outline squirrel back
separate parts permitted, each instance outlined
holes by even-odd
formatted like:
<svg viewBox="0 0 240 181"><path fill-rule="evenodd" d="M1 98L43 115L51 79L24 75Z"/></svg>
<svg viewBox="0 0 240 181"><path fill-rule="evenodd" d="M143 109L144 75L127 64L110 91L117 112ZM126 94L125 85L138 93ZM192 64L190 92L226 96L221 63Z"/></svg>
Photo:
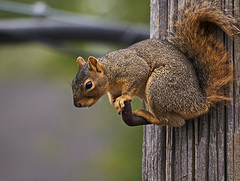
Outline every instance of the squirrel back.
<svg viewBox="0 0 240 181"><path fill-rule="evenodd" d="M203 3L190 7L186 10L184 10L179 14L177 22L174 23L174 31L172 39L169 40L178 48L189 58L193 65L200 81L200 85L205 92L209 103L212 104L219 101L226 100L230 99L224 95L224 88L232 81L233 77L233 69L231 65L228 60L228 54L224 46L216 37L216 28L219 27L228 35L231 37L235 35L240 33L238 20L230 16L226 16L223 12L211 4L212 3L204 2Z"/></svg>

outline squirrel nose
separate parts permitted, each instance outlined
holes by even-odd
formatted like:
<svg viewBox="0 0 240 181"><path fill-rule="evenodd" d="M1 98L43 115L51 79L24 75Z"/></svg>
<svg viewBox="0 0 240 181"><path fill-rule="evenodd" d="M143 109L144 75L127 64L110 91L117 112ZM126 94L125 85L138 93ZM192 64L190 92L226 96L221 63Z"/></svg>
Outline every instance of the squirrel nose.
<svg viewBox="0 0 240 181"><path fill-rule="evenodd" d="M74 106L77 107L82 107L82 105L77 101L79 100L74 100Z"/></svg>

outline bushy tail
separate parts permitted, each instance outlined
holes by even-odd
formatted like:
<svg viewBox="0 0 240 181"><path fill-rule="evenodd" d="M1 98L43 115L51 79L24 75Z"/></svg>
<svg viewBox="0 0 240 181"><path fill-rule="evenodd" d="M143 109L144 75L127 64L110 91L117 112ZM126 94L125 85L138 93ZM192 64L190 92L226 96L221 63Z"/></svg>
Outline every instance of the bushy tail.
<svg viewBox="0 0 240 181"><path fill-rule="evenodd" d="M206 2L191 7L181 13L180 14L177 21L174 26L174 33L173 37L171 41L185 54L189 57L193 64L198 75L201 87L205 90L209 103L213 104L213 103L224 100L230 99L224 95L224 87L230 83L233 79L232 66L228 61L228 54L224 46L216 37L216 26L220 27L227 35L232 36L240 33L239 28L239 24L238 20L230 16L223 15L223 12L211 4Z"/></svg>

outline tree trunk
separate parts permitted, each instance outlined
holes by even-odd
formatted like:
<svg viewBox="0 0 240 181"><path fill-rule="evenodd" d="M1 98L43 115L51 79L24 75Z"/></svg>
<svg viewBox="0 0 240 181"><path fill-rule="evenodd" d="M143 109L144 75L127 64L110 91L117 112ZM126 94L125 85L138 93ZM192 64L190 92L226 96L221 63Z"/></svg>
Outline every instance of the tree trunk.
<svg viewBox="0 0 240 181"><path fill-rule="evenodd" d="M240 39L236 37L234 42L228 38L219 29L218 34L219 38L224 42L229 52L230 61L232 61L234 66L234 75L235 81L230 87L230 94L233 99L226 106L222 105L218 105L210 110L209 114L203 115L202 117L192 120L188 120L186 124L181 128L161 127L150 125L144 126L143 147L142 176L144 181L160 181L171 180L175 181L182 180L197 180L201 181L214 180L219 181L223 180L230 181L240 181L240 90ZM151 0L151 24L150 28L151 34L151 38L165 39L168 34L172 30L171 23L175 13L184 2L184 0L156 0ZM219 0L218 2L222 5L222 9L229 13L233 13L235 17L240 17L239 6L239 0Z"/></svg>

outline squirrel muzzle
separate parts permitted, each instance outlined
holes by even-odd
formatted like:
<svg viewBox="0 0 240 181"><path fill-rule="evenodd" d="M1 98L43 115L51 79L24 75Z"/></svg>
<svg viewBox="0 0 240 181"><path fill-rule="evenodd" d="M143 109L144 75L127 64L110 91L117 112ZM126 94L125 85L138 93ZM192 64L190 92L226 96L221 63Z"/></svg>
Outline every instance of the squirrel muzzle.
<svg viewBox="0 0 240 181"><path fill-rule="evenodd" d="M86 99L80 99L82 100L78 99L75 99L73 100L74 104L74 106L79 108L84 107L89 107L95 104L98 100L97 98L97 100L93 98L90 98Z"/></svg>

